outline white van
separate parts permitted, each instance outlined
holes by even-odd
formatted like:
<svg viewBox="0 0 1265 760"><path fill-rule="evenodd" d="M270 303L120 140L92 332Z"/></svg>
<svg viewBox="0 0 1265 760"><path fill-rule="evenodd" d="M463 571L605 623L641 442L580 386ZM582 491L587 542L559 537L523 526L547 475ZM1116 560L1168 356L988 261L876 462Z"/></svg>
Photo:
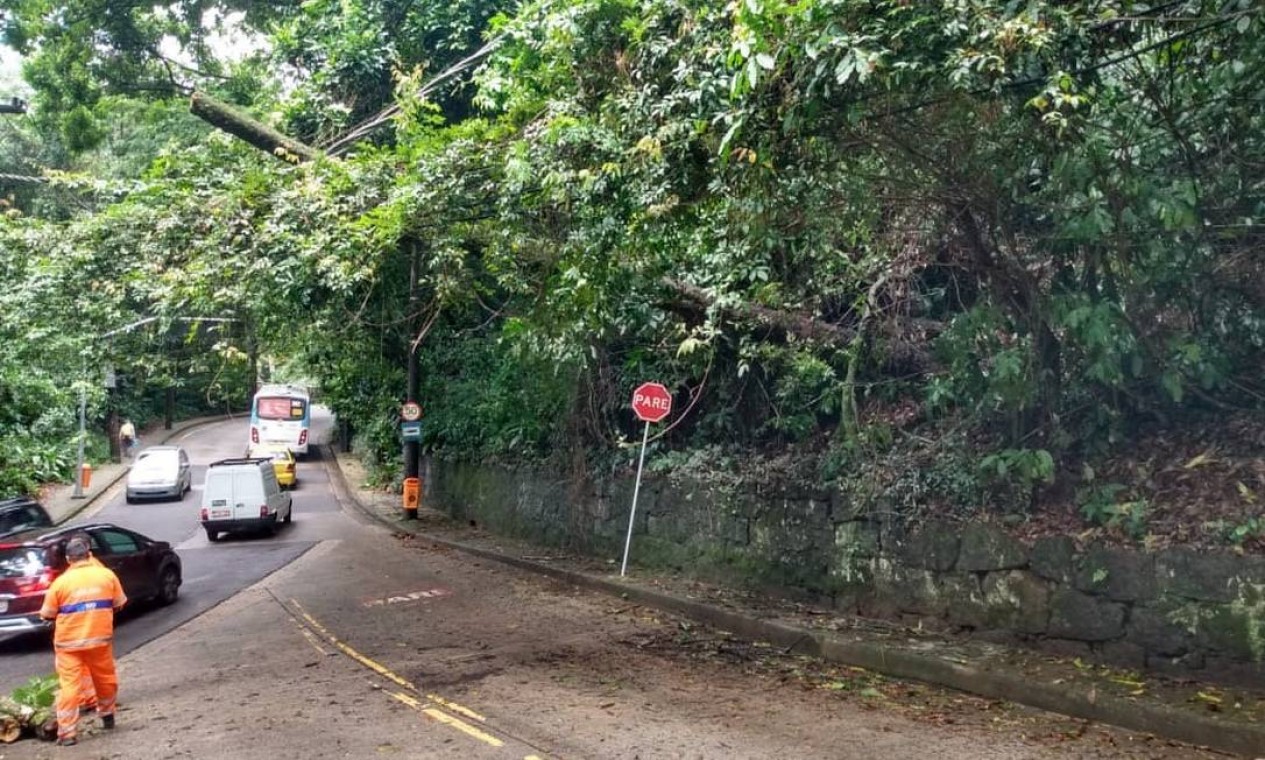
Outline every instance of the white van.
<svg viewBox="0 0 1265 760"><path fill-rule="evenodd" d="M203 491L199 518L210 542L218 541L220 532L262 530L275 534L279 523L292 521L292 496L279 488L271 458L237 458L218 461L208 465Z"/></svg>

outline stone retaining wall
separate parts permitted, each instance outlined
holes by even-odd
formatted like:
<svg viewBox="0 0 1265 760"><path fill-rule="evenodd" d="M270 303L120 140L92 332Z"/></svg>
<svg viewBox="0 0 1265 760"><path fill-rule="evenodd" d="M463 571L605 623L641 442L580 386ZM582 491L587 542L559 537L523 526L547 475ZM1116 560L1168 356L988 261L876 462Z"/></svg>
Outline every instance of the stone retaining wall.
<svg viewBox="0 0 1265 760"><path fill-rule="evenodd" d="M1079 547L1071 537L1056 536L1025 545L995 525L929 523L909 529L899 520L844 504L832 493L772 489L747 495L704 486L684 487L650 479L643 483L633 540L632 564L674 567L711 580L759 587L831 605L843 611L888 618L1140 668L1201 672L1206 676L1255 685L1265 684L1265 557L1168 549L1153 553L1106 546ZM544 472L435 461L428 464L427 497L431 505L500 533L617 559L622 549L632 491L631 479L615 479L579 495L563 478Z"/></svg>

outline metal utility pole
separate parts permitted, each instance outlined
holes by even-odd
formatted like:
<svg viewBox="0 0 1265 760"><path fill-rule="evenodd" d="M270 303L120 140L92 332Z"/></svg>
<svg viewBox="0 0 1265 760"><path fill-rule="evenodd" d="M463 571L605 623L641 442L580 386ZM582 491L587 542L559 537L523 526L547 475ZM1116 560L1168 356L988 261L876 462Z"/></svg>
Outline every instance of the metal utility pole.
<svg viewBox="0 0 1265 760"><path fill-rule="evenodd" d="M165 389L164 408L164 430L172 430L174 426L174 415L176 394L174 385L170 385Z"/></svg>
<svg viewBox="0 0 1265 760"><path fill-rule="evenodd" d="M86 415L86 361L85 366L81 373L79 396L79 425L77 459L77 464L74 474L74 484L72 495L74 499L84 498L83 481L83 473L85 461Z"/></svg>
<svg viewBox="0 0 1265 760"><path fill-rule="evenodd" d="M419 376L417 350L415 342L420 320L418 309L420 298L418 290L418 270L420 262L420 245L415 241L410 241L411 257L408 304L410 332L409 351L407 363L407 379L406 400L416 402L419 392ZM419 474L420 442L416 440L405 440L404 445L404 478L417 478Z"/></svg>
<svg viewBox="0 0 1265 760"><path fill-rule="evenodd" d="M259 378L258 347L256 341L254 332L251 325L247 323L246 327L247 333L246 337L249 368L249 382L247 399L248 403L252 400L259 389Z"/></svg>
<svg viewBox="0 0 1265 760"><path fill-rule="evenodd" d="M112 461L116 463L122 462L127 453L123 448L119 439L119 434L121 423L115 401L117 390L117 378L112 367L107 367L105 375L106 401L107 412L106 429Z"/></svg>

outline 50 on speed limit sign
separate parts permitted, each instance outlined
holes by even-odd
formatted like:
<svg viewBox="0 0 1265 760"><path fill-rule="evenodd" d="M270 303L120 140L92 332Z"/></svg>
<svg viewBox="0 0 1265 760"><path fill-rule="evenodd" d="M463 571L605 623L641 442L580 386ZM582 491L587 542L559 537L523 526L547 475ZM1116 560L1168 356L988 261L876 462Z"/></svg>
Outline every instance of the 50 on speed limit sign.
<svg viewBox="0 0 1265 760"><path fill-rule="evenodd" d="M401 418L406 421L416 421L421 418L422 410L420 404L414 401L407 401L401 406L400 413Z"/></svg>

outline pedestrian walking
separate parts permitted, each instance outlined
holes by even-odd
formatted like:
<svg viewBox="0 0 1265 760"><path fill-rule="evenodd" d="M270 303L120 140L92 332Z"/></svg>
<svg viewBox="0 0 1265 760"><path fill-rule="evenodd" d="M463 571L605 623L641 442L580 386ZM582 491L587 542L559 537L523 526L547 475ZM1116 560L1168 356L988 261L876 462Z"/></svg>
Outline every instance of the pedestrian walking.
<svg viewBox="0 0 1265 760"><path fill-rule="evenodd" d="M137 443L137 436L135 427L130 419L125 419L119 429L119 438L120 448L123 456L130 458Z"/></svg>
<svg viewBox="0 0 1265 760"><path fill-rule="evenodd" d="M106 730L115 727L115 706L118 684L112 646L114 615L127 601L120 582L113 572L91 558L89 538L76 534L67 541L65 552L70 567L50 585L40 612L41 618L54 621L55 664L59 685L56 707L59 746L76 745L80 711L84 698L82 691L85 674L90 679L96 694L97 711Z"/></svg>

